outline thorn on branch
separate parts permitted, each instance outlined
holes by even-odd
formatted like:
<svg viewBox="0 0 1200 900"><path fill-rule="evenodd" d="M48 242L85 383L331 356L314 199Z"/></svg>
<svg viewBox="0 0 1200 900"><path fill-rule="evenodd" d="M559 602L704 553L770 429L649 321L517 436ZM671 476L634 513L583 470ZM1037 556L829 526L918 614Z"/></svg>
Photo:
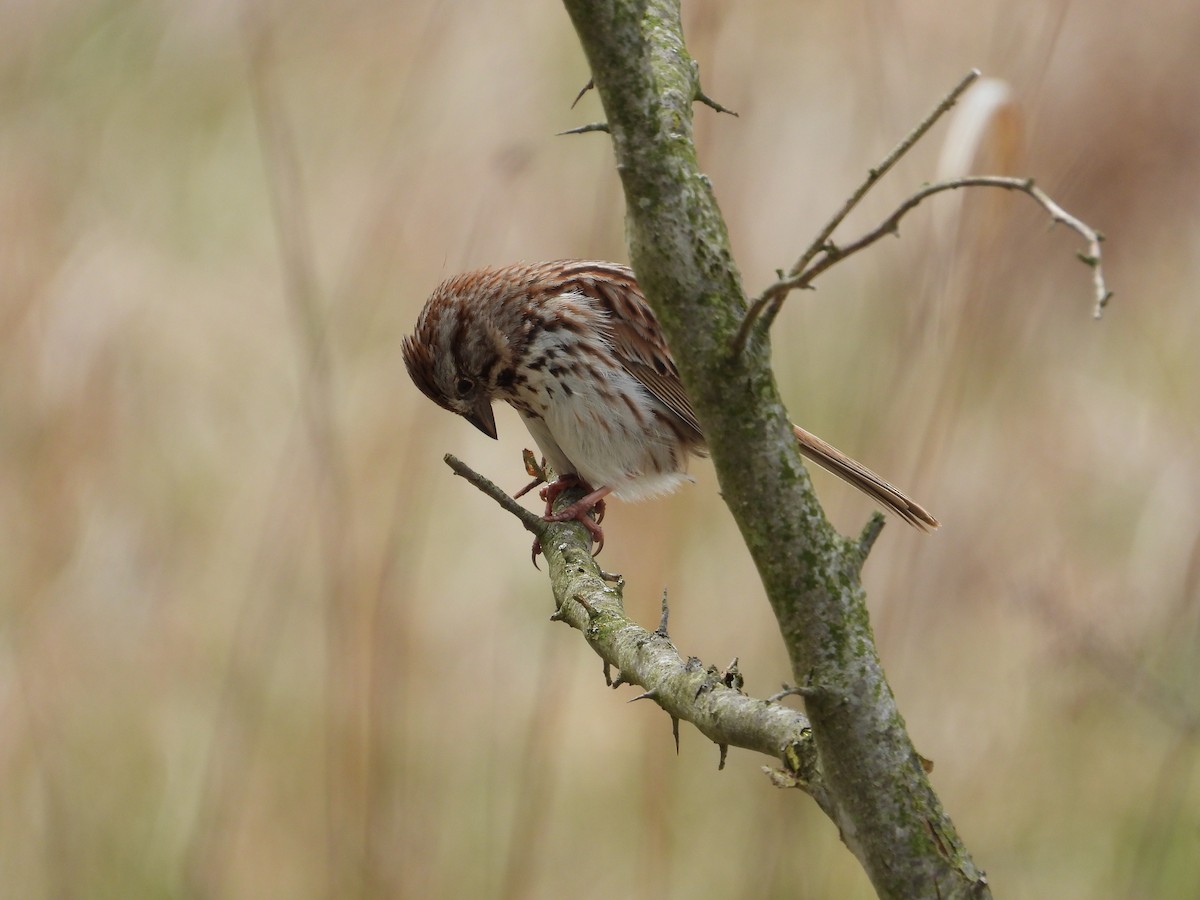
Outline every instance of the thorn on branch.
<svg viewBox="0 0 1200 900"><path fill-rule="evenodd" d="M738 657L734 657L726 669L720 674L721 682L727 687L739 692L740 693L744 683L744 679L738 668Z"/></svg>
<svg viewBox="0 0 1200 900"><path fill-rule="evenodd" d="M728 751L728 744L722 743L718 745L720 754L718 768L719 772L725 768Z"/></svg>
<svg viewBox="0 0 1200 900"><path fill-rule="evenodd" d="M672 726L672 730L676 752L678 757L680 750L680 738L679 719L677 716L671 715Z"/></svg>
<svg viewBox="0 0 1200 900"><path fill-rule="evenodd" d="M885 517L877 510L870 518L861 533L858 542L858 551L860 559L859 567L860 571L886 523Z"/></svg>
<svg viewBox="0 0 1200 900"><path fill-rule="evenodd" d="M791 686L783 682L781 691L768 697L766 702L778 702L788 696L796 695L805 698L811 698L819 696L825 692L820 688L809 686Z"/></svg>
<svg viewBox="0 0 1200 900"><path fill-rule="evenodd" d="M605 122L596 122L559 132L557 136L575 135L596 132L610 133L609 125Z"/></svg>
<svg viewBox="0 0 1200 900"><path fill-rule="evenodd" d="M660 623L654 633L663 638L668 638L668 620L669 616L668 599L668 592L664 586L661 603L661 610Z"/></svg>
<svg viewBox="0 0 1200 900"><path fill-rule="evenodd" d="M585 598L578 595L571 598L584 609L588 616L590 621L595 621L600 615L600 611Z"/></svg>
<svg viewBox="0 0 1200 900"><path fill-rule="evenodd" d="M631 703L646 699L658 700L658 692L654 689L650 689L630 699L627 703Z"/></svg>
<svg viewBox="0 0 1200 900"><path fill-rule="evenodd" d="M710 97L701 90L698 89L695 98L698 101L719 113L723 113L728 114L734 117L739 117L738 113L724 106Z"/></svg>
<svg viewBox="0 0 1200 900"><path fill-rule="evenodd" d="M784 682L781 686L780 691L767 697L766 702L771 703L780 701L788 696L799 694L798 690Z"/></svg>
<svg viewBox="0 0 1200 900"><path fill-rule="evenodd" d="M594 89L594 79L589 78L588 82L581 88L569 108L573 110L578 103L589 91Z"/></svg>

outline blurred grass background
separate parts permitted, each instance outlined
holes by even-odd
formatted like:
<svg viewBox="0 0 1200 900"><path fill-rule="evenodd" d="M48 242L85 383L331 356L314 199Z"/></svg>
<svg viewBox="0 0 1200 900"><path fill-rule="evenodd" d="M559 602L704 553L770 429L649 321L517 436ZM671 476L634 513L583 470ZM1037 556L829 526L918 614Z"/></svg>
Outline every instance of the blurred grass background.
<svg viewBox="0 0 1200 900"><path fill-rule="evenodd" d="M568 109L588 72L564 11L556 4L390 2L263 4L67 0L0 5L0 885L10 897L870 897L870 887L828 823L805 798L768 787L756 756L735 750L719 774L716 751L685 725L677 758L664 714L604 688L598 661L551 614L546 580L528 564L529 537L440 463L448 449L515 489L528 439L512 411L498 411L498 444L432 406L409 384L397 349L431 287L471 265L568 256L624 259L621 196L604 136L553 137L601 115L594 94ZM882 655L918 749L936 762L933 782L1000 897L1192 897L1200 895L1197 653L1200 648L1200 202L1200 21L1192 3L810 3L688 1L685 22L708 91L741 118L697 110L697 137L750 292L787 266L863 175L970 66L1007 82L1015 97L997 158L1105 233L1114 306L1096 324L1079 242L1023 197L981 193L932 201L891 240L792 299L774 328L777 370L794 418L905 487L945 523L934 537L890 524L866 571ZM705 462L694 486L656 503L610 506L604 566L625 573L630 611L652 624L667 585L679 649L720 665L739 655L750 693L768 695L790 676L766 603ZM851 236L937 172L944 124L903 163L840 234ZM816 485L836 524L856 532L871 504L818 471Z"/></svg>

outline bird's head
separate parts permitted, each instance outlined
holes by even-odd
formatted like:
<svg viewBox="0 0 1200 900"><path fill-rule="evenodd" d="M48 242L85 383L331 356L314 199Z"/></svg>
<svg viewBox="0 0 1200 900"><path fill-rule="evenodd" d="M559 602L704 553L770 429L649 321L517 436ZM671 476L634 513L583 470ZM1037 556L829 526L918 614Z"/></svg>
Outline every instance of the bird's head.
<svg viewBox="0 0 1200 900"><path fill-rule="evenodd" d="M402 342L402 352L408 373L418 388L438 405L460 415L489 437L496 438L497 432L492 405L506 372L511 372L509 343L502 328L486 314L483 293L495 287L476 277L472 280L468 275L451 279L435 289L421 312L414 333Z"/></svg>

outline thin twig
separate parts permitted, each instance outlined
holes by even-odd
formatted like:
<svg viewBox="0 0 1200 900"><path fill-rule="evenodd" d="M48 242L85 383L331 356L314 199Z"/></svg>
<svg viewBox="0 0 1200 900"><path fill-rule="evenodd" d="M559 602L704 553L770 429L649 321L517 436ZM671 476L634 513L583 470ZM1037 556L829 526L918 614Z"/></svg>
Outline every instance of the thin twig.
<svg viewBox="0 0 1200 900"><path fill-rule="evenodd" d="M876 227L859 238L845 245L826 244L822 249L823 255L798 274L781 278L754 301L747 317L756 309L763 309L774 299L781 300L792 290L810 288L815 279L834 265L885 237L897 233L900 220L924 200L937 193L971 187L994 187L1026 193L1049 214L1053 222L1065 225L1080 235L1087 243L1087 251L1078 253L1079 259L1092 269L1094 296L1093 317L1099 319L1114 293L1108 289L1102 267L1102 244L1104 235L1064 209L1051 197L1035 185L1032 179L1007 176L967 176L927 185L909 197Z"/></svg>
<svg viewBox="0 0 1200 900"><path fill-rule="evenodd" d="M1035 185L1032 179L1003 176L966 176L927 185L907 199L875 228L849 244L826 250L826 255L812 264L808 269L795 279L787 279L778 284L789 284L788 290L795 286L806 287L818 276L838 262L864 249L884 237L896 233L901 219L924 200L937 193L969 187L995 187L1025 193L1045 209L1053 221L1067 226L1082 236L1088 244L1087 253L1080 253L1079 258L1092 269L1095 298L1094 317L1099 318L1112 295L1108 289L1103 275L1101 243L1104 239L1103 235L1066 211L1047 194Z"/></svg>
<svg viewBox="0 0 1200 900"><path fill-rule="evenodd" d="M452 454L446 454L443 459L453 471L497 502L501 507L518 518L526 529L541 538L548 524L542 517L520 505L504 489L472 469Z"/></svg>
<svg viewBox="0 0 1200 900"><path fill-rule="evenodd" d="M820 231L806 250L783 278L757 298L748 310L734 343L735 354L739 355L743 352L756 320L770 304L779 304L794 287L780 287L802 274L816 255L827 248L831 235L865 195L924 135L954 104L970 85L982 75L978 69L972 69L906 137L899 143L877 167L870 170L867 177Z"/></svg>

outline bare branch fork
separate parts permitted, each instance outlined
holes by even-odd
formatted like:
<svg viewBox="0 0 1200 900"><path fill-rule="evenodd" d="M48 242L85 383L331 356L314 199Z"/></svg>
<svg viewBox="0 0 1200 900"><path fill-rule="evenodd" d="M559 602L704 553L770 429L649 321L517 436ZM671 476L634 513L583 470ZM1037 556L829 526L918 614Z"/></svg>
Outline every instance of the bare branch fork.
<svg viewBox="0 0 1200 900"><path fill-rule="evenodd" d="M577 522L551 523L514 501L505 490L448 453L444 458L450 468L519 519L524 527L540 539L547 560L557 608L554 617L579 630L607 667L616 666L620 673L612 685L635 684L645 689L636 699L652 699L674 719L688 721L720 747L722 764L727 746L733 746L764 753L778 761L783 770L771 769L768 773L775 784L801 787L828 810L829 799L817 768L817 756L808 719L801 713L774 700L753 698L741 692L736 662L723 671L694 657L683 658L666 633L666 601L657 631L649 631L628 618L623 607L622 582L609 584L591 555L588 534ZM559 500L560 506L576 499L568 490Z"/></svg>
<svg viewBox="0 0 1200 900"><path fill-rule="evenodd" d="M1024 192L1045 209L1055 223L1063 224L1080 234L1088 244L1087 252L1078 257L1092 269L1094 294L1093 316L1099 319L1112 294L1104 280L1101 249L1102 234L1066 211L1030 179L1001 176L969 176L928 184L905 200L875 228L853 242L839 246L830 240L833 233L866 194L928 131L955 103L972 83L980 77L980 71L973 68L885 158L879 166L870 170L867 177L821 230L793 266L751 302L733 344L735 355L743 352L757 323L769 327L785 299L793 290L810 288L815 279L834 265L888 235L897 233L900 220L925 199L937 193L969 187L996 187Z"/></svg>

